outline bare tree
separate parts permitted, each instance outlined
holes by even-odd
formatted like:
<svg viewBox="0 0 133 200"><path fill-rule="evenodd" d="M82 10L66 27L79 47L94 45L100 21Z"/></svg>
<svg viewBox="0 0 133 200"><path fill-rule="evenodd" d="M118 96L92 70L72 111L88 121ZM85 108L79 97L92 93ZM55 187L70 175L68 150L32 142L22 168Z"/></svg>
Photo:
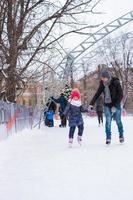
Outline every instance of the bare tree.
<svg viewBox="0 0 133 200"><path fill-rule="evenodd" d="M87 95L87 76L89 72L89 63L84 63L83 61L81 68L82 66L83 75L83 79L82 77L83 83L83 104L87 106L89 105L87 105L88 103L88 102L87 98L88 100Z"/></svg>
<svg viewBox="0 0 133 200"><path fill-rule="evenodd" d="M91 27L96 27L86 24L82 19L89 13L96 14L95 9L99 1L93 0L62 0L64 1L57 0L53 1L49 0L48 1L44 0L1 0L0 3L0 62L2 63L1 70L3 70L6 76L3 76L5 83L5 93L6 99L12 102L16 99L16 91L24 88L25 84L30 78L38 75L39 76L43 66L39 61L43 62L47 60L49 54L54 43L54 48L56 48L57 41L61 40L62 38L71 33L83 34L87 29Z"/></svg>

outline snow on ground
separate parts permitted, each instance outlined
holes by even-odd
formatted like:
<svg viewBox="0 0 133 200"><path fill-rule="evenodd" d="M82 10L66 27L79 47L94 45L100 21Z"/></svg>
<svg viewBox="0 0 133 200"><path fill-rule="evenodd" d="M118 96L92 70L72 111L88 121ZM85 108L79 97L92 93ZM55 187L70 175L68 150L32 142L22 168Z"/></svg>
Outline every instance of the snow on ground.
<svg viewBox="0 0 133 200"><path fill-rule="evenodd" d="M3 200L77 200L120 200L133 200L133 191L132 187L133 183L133 134L132 129L133 117L124 117L123 119L125 130L125 136L126 142L122 145L119 144L117 131L115 123L113 121L113 134L112 143L108 148L105 143L104 127L97 127L97 119L93 118L85 117L84 143L81 147L78 146L75 135L75 142L73 148L68 148L67 139L69 128L58 128L56 121L56 127L52 128L45 127L42 125L41 129L26 130L18 134L12 136L0 143L0 199Z"/></svg>

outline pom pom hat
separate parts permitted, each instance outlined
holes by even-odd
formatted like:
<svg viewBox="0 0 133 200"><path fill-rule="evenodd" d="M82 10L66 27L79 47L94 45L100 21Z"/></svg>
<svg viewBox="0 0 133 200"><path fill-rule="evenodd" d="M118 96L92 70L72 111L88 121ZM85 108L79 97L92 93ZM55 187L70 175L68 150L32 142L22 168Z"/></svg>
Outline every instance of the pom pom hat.
<svg viewBox="0 0 133 200"><path fill-rule="evenodd" d="M78 89L74 89L73 91L72 89L71 95L71 99L74 99L72 98L77 97L79 100L81 96L79 90Z"/></svg>

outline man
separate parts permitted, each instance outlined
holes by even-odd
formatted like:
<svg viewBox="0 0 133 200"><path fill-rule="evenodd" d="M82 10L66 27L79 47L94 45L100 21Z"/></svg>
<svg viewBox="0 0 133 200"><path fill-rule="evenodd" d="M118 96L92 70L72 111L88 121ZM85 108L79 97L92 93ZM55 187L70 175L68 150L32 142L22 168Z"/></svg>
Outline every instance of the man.
<svg viewBox="0 0 133 200"><path fill-rule="evenodd" d="M123 143L124 141L123 129L123 125L121 119L121 101L123 97L123 93L122 88L120 84L119 79L111 76L110 72L107 70L105 69L101 71L100 78L101 79L99 87L96 93L90 103L90 107L92 107L103 91L104 95L104 109L106 121L105 129L106 133L106 144L110 144L111 142L111 128L112 114L115 110L116 123L118 127L119 135L119 139L120 143Z"/></svg>

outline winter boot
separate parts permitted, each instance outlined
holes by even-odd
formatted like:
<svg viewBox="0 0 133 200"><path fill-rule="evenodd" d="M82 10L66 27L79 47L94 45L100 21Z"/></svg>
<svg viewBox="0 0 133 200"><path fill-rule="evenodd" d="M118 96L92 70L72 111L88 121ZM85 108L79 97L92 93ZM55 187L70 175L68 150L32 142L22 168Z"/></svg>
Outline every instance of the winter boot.
<svg viewBox="0 0 133 200"><path fill-rule="evenodd" d="M71 148L73 143L73 138L69 138L69 143L68 141L69 145L69 148Z"/></svg>
<svg viewBox="0 0 133 200"><path fill-rule="evenodd" d="M106 139L106 143L108 146L111 142L111 139Z"/></svg>
<svg viewBox="0 0 133 200"><path fill-rule="evenodd" d="M83 137L79 136L77 138L78 143L81 145L82 143L82 138Z"/></svg>
<svg viewBox="0 0 133 200"><path fill-rule="evenodd" d="M120 143L124 143L124 137L119 137L119 141Z"/></svg>

